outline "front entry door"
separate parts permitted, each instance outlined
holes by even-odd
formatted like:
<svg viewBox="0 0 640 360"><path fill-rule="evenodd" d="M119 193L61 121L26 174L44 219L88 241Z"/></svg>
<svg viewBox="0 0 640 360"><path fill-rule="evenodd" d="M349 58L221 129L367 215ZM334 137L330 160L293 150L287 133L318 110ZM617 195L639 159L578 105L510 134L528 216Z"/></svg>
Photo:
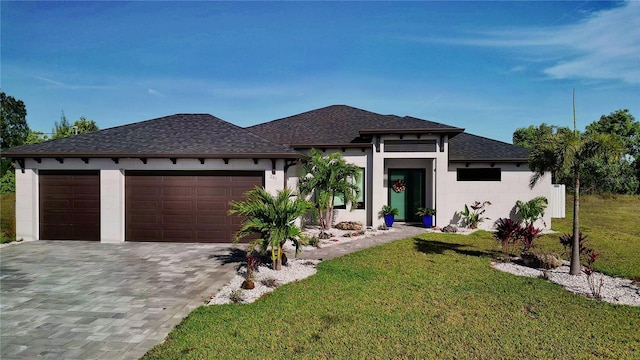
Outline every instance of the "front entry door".
<svg viewBox="0 0 640 360"><path fill-rule="evenodd" d="M425 187L425 169L389 169L389 204L398 209L398 215L394 218L398 221L408 221L406 222L420 221L420 217L415 214L418 208L424 207L425 195L424 191Z"/></svg>

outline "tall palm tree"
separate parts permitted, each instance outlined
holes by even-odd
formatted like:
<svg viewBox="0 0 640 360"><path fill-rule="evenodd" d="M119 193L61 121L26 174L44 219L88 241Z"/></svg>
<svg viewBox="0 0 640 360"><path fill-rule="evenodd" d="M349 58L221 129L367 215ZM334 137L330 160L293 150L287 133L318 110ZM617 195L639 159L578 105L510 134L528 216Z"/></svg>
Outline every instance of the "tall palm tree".
<svg viewBox="0 0 640 360"><path fill-rule="evenodd" d="M298 218L302 216L313 207L311 203L295 196L289 188L277 192L276 196L271 195L263 187L256 187L245 194L246 200L241 202L231 201L229 215L241 215L246 217L241 228L236 234L235 241L252 234L257 234L261 237L250 244L250 250L258 248L261 253L265 253L271 248L272 265L274 270L281 270L282 262L282 247L287 240L292 240L298 253L302 231L295 223Z"/></svg>
<svg viewBox="0 0 640 360"><path fill-rule="evenodd" d="M314 193L318 216L322 230L329 230L333 222L334 202L336 195L343 195L345 203L349 202L356 203L359 189L356 184L359 179L360 172L358 167L348 163L343 159L342 154L338 152L323 156L321 151L316 149L312 149L309 154L309 159L303 163L302 169L304 174L300 179L298 185L301 194L306 195Z"/></svg>
<svg viewBox="0 0 640 360"><path fill-rule="evenodd" d="M579 275L581 271L579 240L579 223L580 177L583 166L587 160L597 158L607 161L620 159L623 151L621 143L614 137L609 134L582 134L576 130L575 113L574 105L574 131L553 133L541 137L532 147L529 158L529 167L534 173L531 178L530 187L534 186L547 172L558 174L568 171L572 176L574 184L573 225L573 233L570 268L570 275Z"/></svg>

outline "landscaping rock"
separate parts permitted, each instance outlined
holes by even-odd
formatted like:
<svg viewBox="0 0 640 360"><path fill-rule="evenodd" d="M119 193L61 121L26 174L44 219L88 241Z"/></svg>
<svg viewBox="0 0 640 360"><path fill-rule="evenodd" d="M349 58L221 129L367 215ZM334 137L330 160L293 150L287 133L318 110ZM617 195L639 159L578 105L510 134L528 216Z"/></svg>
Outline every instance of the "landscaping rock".
<svg viewBox="0 0 640 360"><path fill-rule="evenodd" d="M332 236L333 238L333 234L326 232L320 232L318 236L318 239L322 240L326 240L331 238Z"/></svg>
<svg viewBox="0 0 640 360"><path fill-rule="evenodd" d="M448 225L444 227L443 227L441 231L445 233L457 233L458 230L456 226L452 225Z"/></svg>
<svg viewBox="0 0 640 360"><path fill-rule="evenodd" d="M551 269L555 269L563 265L562 259L558 254L552 253L524 253L520 256L524 265L529 267L536 268Z"/></svg>
<svg viewBox="0 0 640 360"><path fill-rule="evenodd" d="M246 290L250 290L255 288L255 284L253 280L249 279L245 279L241 285L241 288Z"/></svg>
<svg viewBox="0 0 640 360"><path fill-rule="evenodd" d="M335 228L342 230L362 230L362 224L361 224L357 222L348 221L344 221L335 225Z"/></svg>

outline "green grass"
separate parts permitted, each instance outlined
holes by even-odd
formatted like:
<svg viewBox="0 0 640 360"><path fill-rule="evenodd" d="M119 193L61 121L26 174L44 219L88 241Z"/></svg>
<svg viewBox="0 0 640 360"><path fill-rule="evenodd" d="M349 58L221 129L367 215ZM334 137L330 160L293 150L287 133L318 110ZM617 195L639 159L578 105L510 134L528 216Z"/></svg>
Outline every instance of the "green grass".
<svg viewBox="0 0 640 360"><path fill-rule="evenodd" d="M15 194L0 194L0 244L15 241L16 232L15 213Z"/></svg>
<svg viewBox="0 0 640 360"><path fill-rule="evenodd" d="M499 248L489 232L480 231L469 236L434 234L399 241L321 263L315 276L279 288L256 303L201 307L195 310L171 333L166 341L150 350L145 359L193 359L272 358L319 359L463 358L534 359L549 358L594 359L598 358L635 359L640 351L640 307L613 305L573 294L554 284L540 279L519 277L493 269L488 262L499 253ZM632 225L633 212L624 210L625 206L633 207L639 197L619 197L615 200L586 199L583 221L589 233L593 232L593 246L607 254L601 267L615 273L630 275L639 273L637 234ZM609 224L596 225L591 222L600 215L588 215L590 206L601 207ZM558 235L545 237L541 248L553 248ZM570 219L553 222L558 231L570 224ZM626 236L635 237L636 243L625 240Z"/></svg>
<svg viewBox="0 0 640 360"><path fill-rule="evenodd" d="M595 262L596 270L615 276L640 279L640 227L639 215L640 211L640 195L621 195L605 197L593 195L586 196L582 194L580 204L580 229L582 233L589 236L587 245L602 255ZM566 207L566 219L553 219L552 228L561 233L572 233L573 209L573 197L568 197ZM563 250L558 241L558 235L545 235L539 242L539 248L560 253Z"/></svg>

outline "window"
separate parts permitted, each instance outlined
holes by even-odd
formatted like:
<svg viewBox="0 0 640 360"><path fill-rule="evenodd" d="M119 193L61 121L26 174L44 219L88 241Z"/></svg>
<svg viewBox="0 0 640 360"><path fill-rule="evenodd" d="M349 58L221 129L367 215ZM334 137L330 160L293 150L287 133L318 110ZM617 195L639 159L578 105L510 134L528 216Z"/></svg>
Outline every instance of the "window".
<svg viewBox="0 0 640 360"><path fill-rule="evenodd" d="M353 182L358 186L359 192L355 205L354 209L365 209L365 169L360 167L359 172L359 178L357 183ZM343 194L337 194L334 198L334 209L346 209L346 205Z"/></svg>
<svg viewBox="0 0 640 360"><path fill-rule="evenodd" d="M387 152L436 152L436 140L386 140L384 143L384 151Z"/></svg>
<svg viewBox="0 0 640 360"><path fill-rule="evenodd" d="M501 181L501 168L457 168L457 181Z"/></svg>

